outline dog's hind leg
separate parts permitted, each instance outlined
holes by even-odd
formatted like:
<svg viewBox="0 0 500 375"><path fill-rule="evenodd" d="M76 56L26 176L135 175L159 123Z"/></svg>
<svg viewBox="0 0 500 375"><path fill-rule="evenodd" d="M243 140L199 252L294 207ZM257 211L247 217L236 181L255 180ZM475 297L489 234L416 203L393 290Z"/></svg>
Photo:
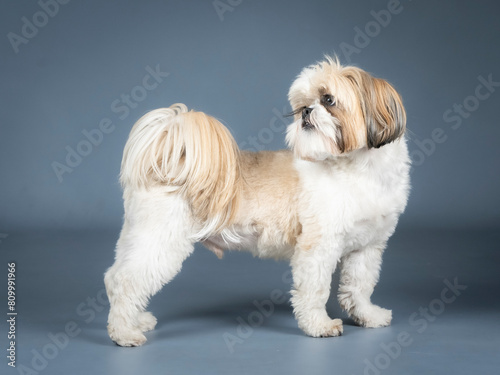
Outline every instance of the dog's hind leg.
<svg viewBox="0 0 500 375"><path fill-rule="evenodd" d="M135 192L125 200L125 222L116 249L115 264L105 273L105 283L110 305L110 311L108 321L108 332L112 340L120 346L139 346L147 340L143 332L154 328L156 320L152 314L144 311L150 298L157 292L179 272L183 262L193 251L193 242L189 239L192 226L189 208L184 200L177 195L151 191Z"/></svg>

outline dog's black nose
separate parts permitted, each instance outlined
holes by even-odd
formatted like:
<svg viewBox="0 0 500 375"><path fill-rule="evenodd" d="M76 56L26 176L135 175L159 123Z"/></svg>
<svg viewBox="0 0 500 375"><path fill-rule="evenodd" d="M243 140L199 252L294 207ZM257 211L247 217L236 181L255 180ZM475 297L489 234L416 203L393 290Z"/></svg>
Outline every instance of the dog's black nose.
<svg viewBox="0 0 500 375"><path fill-rule="evenodd" d="M311 113L313 109L314 108L305 107L302 111L302 119L306 119Z"/></svg>

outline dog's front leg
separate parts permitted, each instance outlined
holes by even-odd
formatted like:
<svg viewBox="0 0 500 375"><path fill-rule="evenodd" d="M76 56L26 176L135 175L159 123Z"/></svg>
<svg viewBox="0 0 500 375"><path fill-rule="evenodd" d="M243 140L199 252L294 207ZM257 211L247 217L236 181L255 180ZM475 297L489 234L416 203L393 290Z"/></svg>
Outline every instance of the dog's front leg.
<svg viewBox="0 0 500 375"><path fill-rule="evenodd" d="M341 307L361 326L374 328L386 326L390 325L392 318L392 311L385 309L373 304L370 298L373 292L375 286L378 281L382 258L383 251L385 247L385 243L383 243L352 252L343 257L341 265L341 273L338 297Z"/></svg>
<svg viewBox="0 0 500 375"><path fill-rule="evenodd" d="M328 315L326 309L326 303L330 294L332 275L340 255L336 256L332 251L328 251L320 247L315 247L308 250L297 248L292 259L293 288L291 301L297 321L299 326L307 335L315 337L323 337L338 336L342 334L343 330L342 321L339 319L331 319Z"/></svg>

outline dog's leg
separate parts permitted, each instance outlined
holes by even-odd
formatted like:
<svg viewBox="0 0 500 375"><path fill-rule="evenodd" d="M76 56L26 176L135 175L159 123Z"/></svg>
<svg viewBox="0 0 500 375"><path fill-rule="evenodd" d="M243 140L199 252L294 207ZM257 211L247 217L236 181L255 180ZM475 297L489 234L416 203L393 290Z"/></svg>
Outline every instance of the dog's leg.
<svg viewBox="0 0 500 375"><path fill-rule="evenodd" d="M134 198L135 202L128 202L125 222L116 249L116 260L112 267L106 272L105 283L110 303L110 311L108 321L108 331L112 340L120 346L140 346L147 340L143 332L154 328L156 320L152 314L144 311L150 297L160 290L163 285L168 282L180 271L182 263L193 250L193 245L189 238L188 230L191 226L187 206L177 197L170 197L163 195L162 200Z"/></svg>
<svg viewBox="0 0 500 375"><path fill-rule="evenodd" d="M344 332L341 319L331 319L328 315L326 309L326 303L329 297L332 277L338 258L331 253L319 248L314 248L309 250L297 249L292 258L292 270L294 286L292 292L292 296L291 300L295 315L299 326L307 335L315 337L322 337L339 336Z"/></svg>
<svg viewBox="0 0 500 375"><path fill-rule="evenodd" d="M390 325L392 318L392 311L380 307L371 303L370 298L373 292L375 286L378 281L383 251L386 246L385 245L370 247L349 253L342 259L340 283L338 298L341 306L359 325L367 327L381 327Z"/></svg>

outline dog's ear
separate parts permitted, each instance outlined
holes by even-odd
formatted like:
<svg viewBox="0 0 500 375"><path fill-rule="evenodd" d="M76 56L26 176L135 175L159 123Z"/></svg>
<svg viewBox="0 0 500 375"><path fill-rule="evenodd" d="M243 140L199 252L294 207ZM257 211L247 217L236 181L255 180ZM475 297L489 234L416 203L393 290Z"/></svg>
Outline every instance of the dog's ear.
<svg viewBox="0 0 500 375"><path fill-rule="evenodd" d="M368 148L378 148L399 138L404 134L406 127L406 115L402 99L393 86L383 79L373 77L364 71L359 70L355 74L348 76L359 91L359 98L367 131L367 144Z"/></svg>

